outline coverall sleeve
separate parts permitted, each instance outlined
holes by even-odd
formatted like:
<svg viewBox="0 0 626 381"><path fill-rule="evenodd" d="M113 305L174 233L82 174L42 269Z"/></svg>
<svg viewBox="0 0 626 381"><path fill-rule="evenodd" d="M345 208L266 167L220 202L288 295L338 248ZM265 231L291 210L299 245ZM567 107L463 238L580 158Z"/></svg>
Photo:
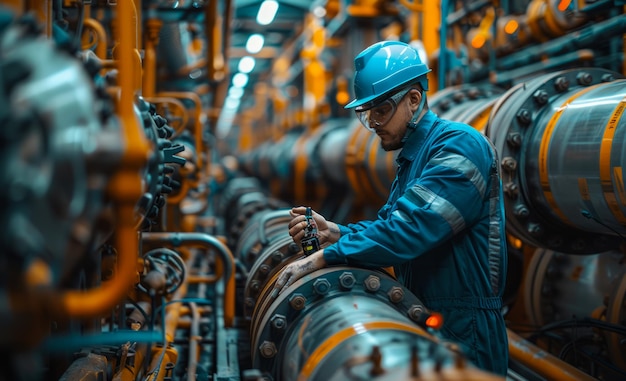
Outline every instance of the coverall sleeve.
<svg viewBox="0 0 626 381"><path fill-rule="evenodd" d="M392 205L386 218L380 218L366 225L364 229L344 235L334 244L324 249L324 256L326 261L331 264L346 263L369 266L394 266L421 256L450 239L456 234L471 226L483 215L484 203L492 160L492 155L487 143L482 136L454 130L446 132L429 147L429 158L419 177L408 182L401 197Z"/></svg>
<svg viewBox="0 0 626 381"><path fill-rule="evenodd" d="M368 228L374 221L369 220L360 221L355 223L351 223L347 225L337 224L339 228L341 236L362 231ZM378 219L385 218L386 212L389 208L389 204L385 204L378 212Z"/></svg>

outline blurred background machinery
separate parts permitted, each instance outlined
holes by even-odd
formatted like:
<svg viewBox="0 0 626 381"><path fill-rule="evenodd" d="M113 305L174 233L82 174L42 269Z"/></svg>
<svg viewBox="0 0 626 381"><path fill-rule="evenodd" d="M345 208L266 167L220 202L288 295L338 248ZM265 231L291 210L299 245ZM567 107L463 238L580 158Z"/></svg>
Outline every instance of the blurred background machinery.
<svg viewBox="0 0 626 381"><path fill-rule="evenodd" d="M617 0L397 1L363 0L1 0L0 5L0 183L0 287L0 380L338 380L503 379L475 368L456 344L442 340L437 331L446 317L428 309L385 270L334 266L314 272L274 299L270 294L281 268L303 254L287 233L289 206L307 205L334 221L345 223L374 216L395 176L395 152L383 152L377 140L343 107L351 98L353 57L368 45L385 38L413 43L433 70L428 97L431 108L442 117L466 122L492 139L501 157L509 251L505 308L511 356L507 380L626 380L626 146L625 3Z"/></svg>

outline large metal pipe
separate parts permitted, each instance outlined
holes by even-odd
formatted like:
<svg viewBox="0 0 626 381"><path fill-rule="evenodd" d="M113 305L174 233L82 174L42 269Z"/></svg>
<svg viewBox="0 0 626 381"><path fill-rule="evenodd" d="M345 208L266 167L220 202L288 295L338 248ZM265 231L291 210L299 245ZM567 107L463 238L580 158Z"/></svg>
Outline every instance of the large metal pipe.
<svg viewBox="0 0 626 381"><path fill-rule="evenodd" d="M432 96L428 98L428 104L430 109L444 119L465 122L479 131L483 132L488 122L489 116L494 105L506 90L489 84L465 84L460 86L449 87L439 91Z"/></svg>
<svg viewBox="0 0 626 381"><path fill-rule="evenodd" d="M502 166L508 231L535 246L568 253L590 254L609 250L618 247L626 230L626 195L623 169L626 165L626 122L621 118L626 102L626 80L615 80L621 75L604 69L586 68L568 70L540 76L513 88L500 98L492 113L486 133L494 143L500 156Z"/></svg>
<svg viewBox="0 0 626 381"><path fill-rule="evenodd" d="M287 191L306 184L310 188L326 184L334 191L330 194L343 194L341 190L354 194L358 202L370 205L380 205L385 201L390 187L395 177L397 151L387 152L383 150L376 135L363 128L357 119L349 118L341 118L327 121L310 134L296 131L289 133L276 142L264 143L256 149L242 156L240 160L242 167L248 174L253 175L267 182L279 181L281 185L279 192L276 196L298 203L304 202L310 194ZM437 93L429 100L429 105L434 111L454 120L462 120L483 132L492 107L504 90L491 85L467 85L446 89Z"/></svg>
<svg viewBox="0 0 626 381"><path fill-rule="evenodd" d="M383 379L393 373L404 373L408 378L429 375L435 379L442 379L447 371L458 372L462 379L481 376L487 379L501 379L493 375L480 371L467 362L464 354L449 347L439 339L436 332L428 327L428 318L436 319L417 298L383 271L350 267L332 267L317 271L296 282L275 299L270 296L276 277L272 277L265 285L252 317L250 333L253 366L276 379L295 380L341 380L348 376L364 379Z"/></svg>
<svg viewBox="0 0 626 381"><path fill-rule="evenodd" d="M509 345L509 349L511 358L517 361L539 373L545 379L552 380L575 381L591 381L596 379L569 364L565 363L553 355L525 340L511 330L507 330Z"/></svg>
<svg viewBox="0 0 626 381"><path fill-rule="evenodd" d="M363 379L408 379L420 376L438 379L454 376L460 379L501 379L477 369L468 363L463 353L438 339L434 323L441 322L439 315L433 314L412 294L382 269L370 269L340 266L321 269L299 280L277 297L272 296L273 287L280 272L286 265L301 257L302 252L289 236L287 225L290 219L288 210L268 211L264 210L249 218L236 253L250 270L243 294L245 315L249 324L252 366L269 379L292 380L341 380L351 376Z"/></svg>
<svg viewBox="0 0 626 381"><path fill-rule="evenodd" d="M378 137L362 127L356 119L343 119L328 120L312 133L307 135L288 134L276 143L267 143L241 157L242 169L248 173L261 179L268 183L278 178L283 186L278 196L296 203L302 203L312 196L324 195L324 191L315 193L313 190L321 184L326 184L331 188L330 195L350 191L361 201L374 204L381 204L386 198L388 190L395 176L395 159L397 152L385 152L380 146ZM289 192L290 189L301 190Z"/></svg>

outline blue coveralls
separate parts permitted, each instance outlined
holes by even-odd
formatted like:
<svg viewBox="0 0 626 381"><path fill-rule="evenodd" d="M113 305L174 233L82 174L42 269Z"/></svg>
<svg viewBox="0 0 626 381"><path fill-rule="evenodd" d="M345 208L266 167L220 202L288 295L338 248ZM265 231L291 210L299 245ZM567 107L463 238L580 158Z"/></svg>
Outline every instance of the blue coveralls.
<svg viewBox="0 0 626 381"><path fill-rule="evenodd" d="M495 151L481 133L467 125L438 118L432 111L428 111L406 142L397 159L399 166L387 203L379 210L377 220L339 226L342 236L336 243L324 249L324 258L329 263L387 267L394 266L397 278L430 309L442 313L445 322L440 332L444 338L460 344L471 361L480 368L502 375L507 373L508 349L506 329L501 310L507 263L502 194Z"/></svg>

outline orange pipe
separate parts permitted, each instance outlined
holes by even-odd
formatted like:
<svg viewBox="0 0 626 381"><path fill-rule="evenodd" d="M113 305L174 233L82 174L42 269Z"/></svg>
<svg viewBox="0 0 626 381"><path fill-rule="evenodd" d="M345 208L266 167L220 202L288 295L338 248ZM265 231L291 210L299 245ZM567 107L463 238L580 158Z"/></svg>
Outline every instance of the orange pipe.
<svg viewBox="0 0 626 381"><path fill-rule="evenodd" d="M156 89L156 58L155 45L153 41L148 38L145 43L144 59L143 64L143 86L142 90L145 97L153 97L155 93Z"/></svg>
<svg viewBox="0 0 626 381"><path fill-rule="evenodd" d="M115 381L136 381L137 377L137 374L141 371L144 359L146 355L146 344L139 346L135 351L133 360L135 365L126 364L126 366L120 367L120 370L114 376L112 380Z"/></svg>
<svg viewBox="0 0 626 381"><path fill-rule="evenodd" d="M202 233L142 233L142 242L148 244L165 244L173 247L186 246L197 246L214 249L217 254L216 267L216 273L221 275L221 278L224 282L224 323L226 327L232 327L234 323L235 309L235 260L229 248L225 243L210 235Z"/></svg>
<svg viewBox="0 0 626 381"><path fill-rule="evenodd" d="M162 21L157 19L149 19L146 23L147 35L145 43L145 48L143 82L143 95L146 97L153 97L156 92L156 73L157 59L156 48L159 42L159 32L162 25Z"/></svg>
<svg viewBox="0 0 626 381"><path fill-rule="evenodd" d="M118 228L116 232L116 246L118 254L118 270L114 278L103 283L101 287L84 291L68 291L61 295L60 307L62 315L78 318L89 318L103 315L121 301L128 291L134 284L137 278L137 259L138 245L137 234L134 224L134 202L130 204L122 204L117 208ZM56 298L48 298L54 304L58 303ZM119 175L118 180L123 181Z"/></svg>
<svg viewBox="0 0 626 381"><path fill-rule="evenodd" d="M19 16L23 14L25 10L25 6L24 1L26 0L3 0L3 5L4 5L9 8Z"/></svg>
<svg viewBox="0 0 626 381"><path fill-rule="evenodd" d="M107 36L106 32L104 28L100 22L92 18L87 18L84 22L84 27L87 28L92 29L96 35L96 39L97 37L95 52L96 56L102 60L104 60L108 57L106 56L107 48Z"/></svg>
<svg viewBox="0 0 626 381"><path fill-rule="evenodd" d="M165 336L167 344L173 343L180 316L181 316L181 310L184 305L180 302L176 302L166 306L166 311ZM176 291L170 300L181 300L186 296L187 292L187 282L183 282L179 288ZM191 262L189 260L187 263L187 267L191 266Z"/></svg>
<svg viewBox="0 0 626 381"><path fill-rule="evenodd" d="M507 329L507 333L509 342L509 351L510 357L550 380L570 381L592 381L596 379L554 356L522 338L511 330Z"/></svg>
<svg viewBox="0 0 626 381"><path fill-rule="evenodd" d="M39 22L43 24L45 29L45 33L47 37L52 37L52 1L46 0L30 0L28 10L34 12Z"/></svg>
<svg viewBox="0 0 626 381"><path fill-rule="evenodd" d="M61 311L70 317L85 318L100 316L112 308L123 299L127 291L133 286L137 279L137 262L138 244L134 208L143 191L142 179L139 171L147 162L148 146L142 129L134 112L134 78L137 74L133 71L134 66L125 64L134 61L136 50L133 45L133 41L125 37L133 34L133 17L134 5L127 1L118 2L118 41L120 70L119 75L120 95L118 110L122 124L126 146L121 162L120 170L112 177L108 189L116 205L117 228L115 236L118 255L118 271L114 279L103 283L101 287L84 291L68 291L61 295Z"/></svg>

